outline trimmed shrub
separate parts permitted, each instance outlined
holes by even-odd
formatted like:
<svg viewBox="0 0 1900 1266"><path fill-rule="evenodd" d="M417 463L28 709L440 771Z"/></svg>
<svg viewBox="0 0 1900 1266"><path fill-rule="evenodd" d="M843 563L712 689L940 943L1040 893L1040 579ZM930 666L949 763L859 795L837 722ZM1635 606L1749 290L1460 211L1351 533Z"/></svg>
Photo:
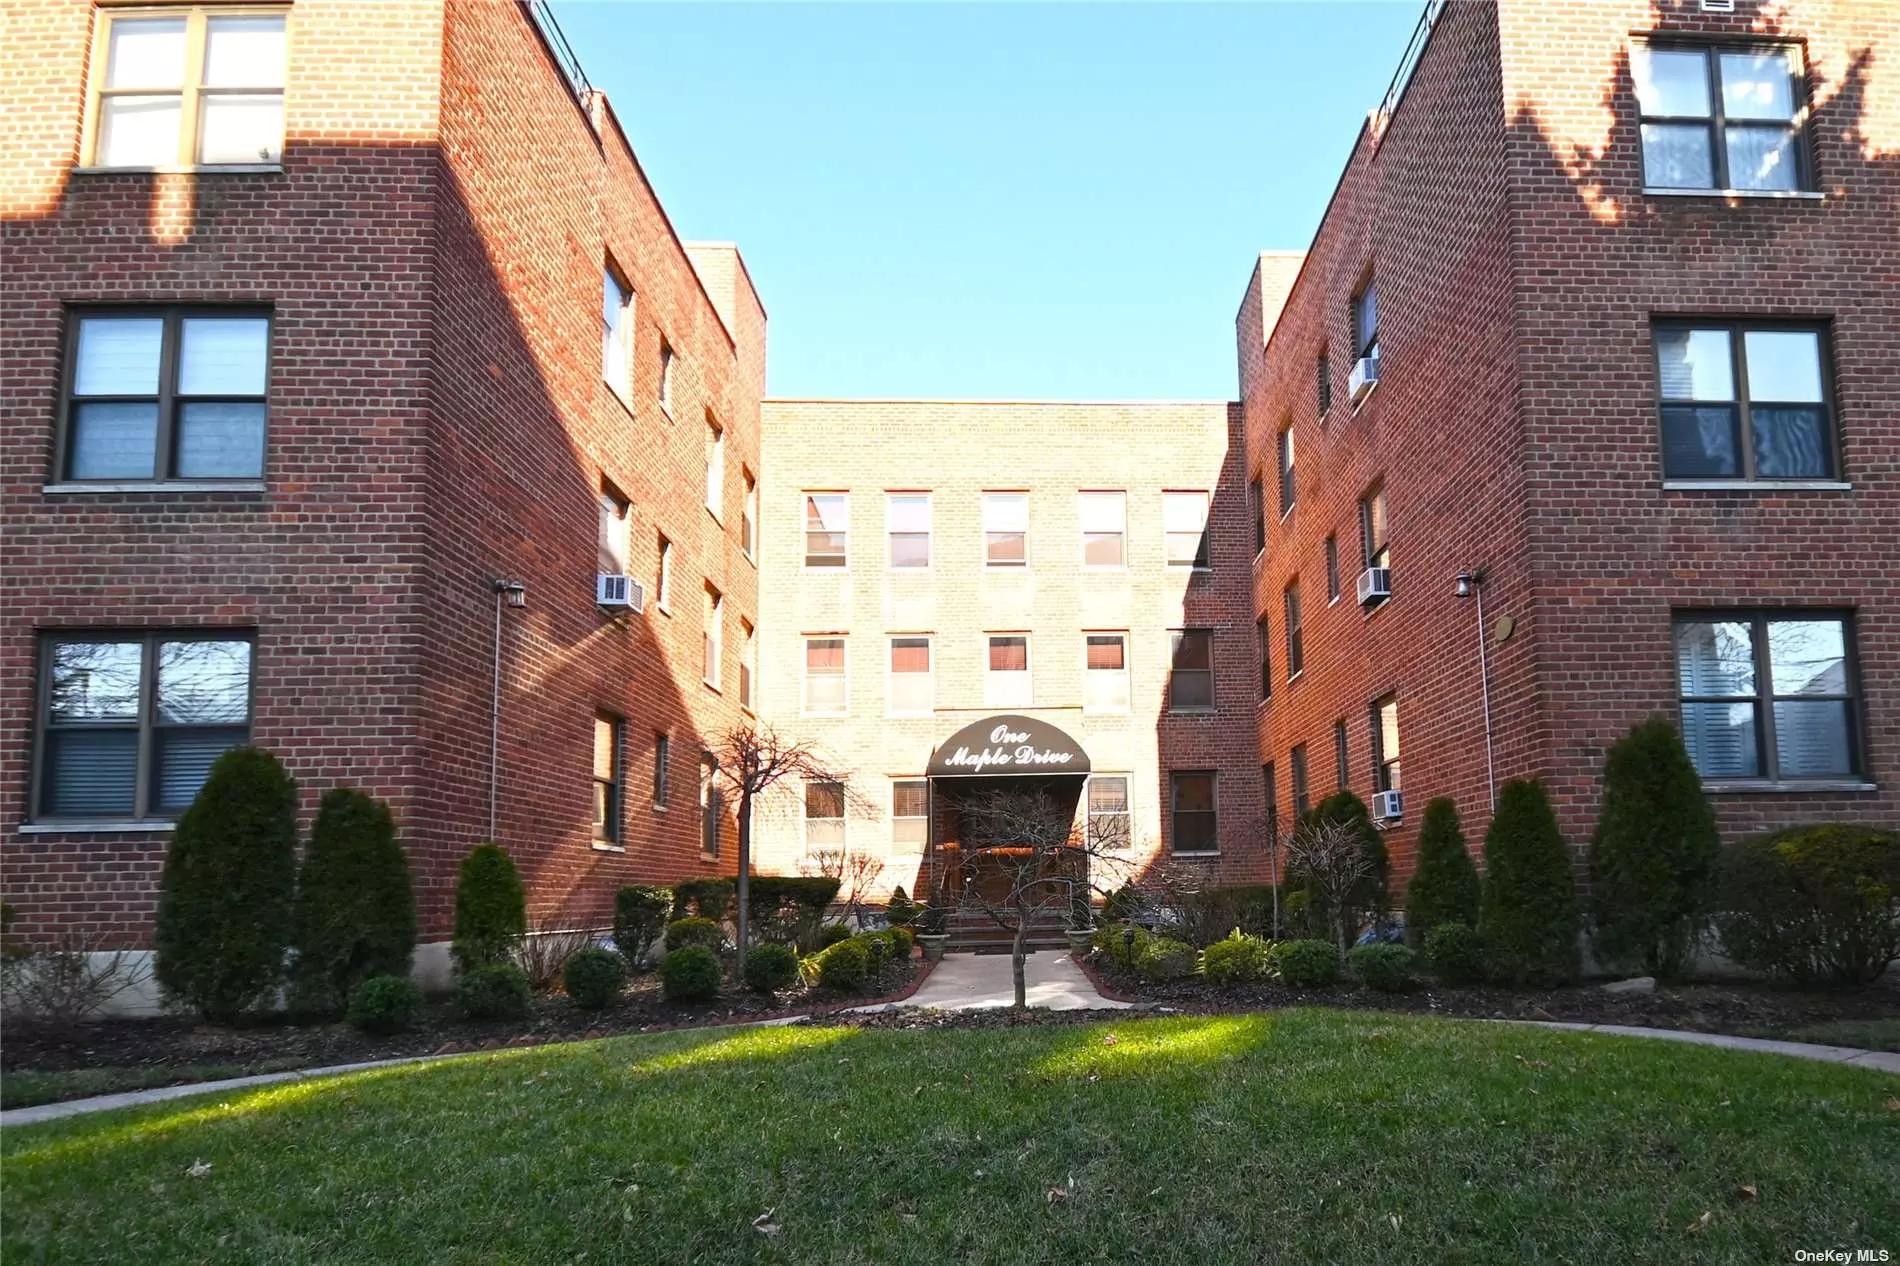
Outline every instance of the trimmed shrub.
<svg viewBox="0 0 1900 1266"><path fill-rule="evenodd" d="M748 887L749 935L761 941L778 941L804 945L815 944L817 931L842 882L836 877L772 876L753 876Z"/></svg>
<svg viewBox="0 0 1900 1266"><path fill-rule="evenodd" d="M154 975L167 994L214 1021L230 1021L279 983L289 938L296 871L296 788L276 757L260 749L240 746L218 757L194 800L175 826L162 871L154 932Z"/></svg>
<svg viewBox="0 0 1900 1266"><path fill-rule="evenodd" d="M1432 929L1455 921L1473 927L1478 922L1481 905L1481 883L1469 852L1453 799L1439 796L1426 805L1418 840L1416 869L1405 891L1405 931L1407 941L1415 947L1423 946Z"/></svg>
<svg viewBox="0 0 1900 1266"><path fill-rule="evenodd" d="M860 934L853 939L864 946L869 958L869 970L873 973L879 971L892 954L892 944L886 935L881 931Z"/></svg>
<svg viewBox="0 0 1900 1266"><path fill-rule="evenodd" d="M629 964L638 965L644 962L653 944L663 936L674 899L673 889L664 886L650 885L627 885L617 890L613 938L616 946Z"/></svg>
<svg viewBox="0 0 1900 1266"><path fill-rule="evenodd" d="M1121 968L1132 970L1141 951L1152 938L1152 934L1142 927L1126 924L1098 927L1092 938L1092 946Z"/></svg>
<svg viewBox="0 0 1900 1266"><path fill-rule="evenodd" d="M893 888L885 912L888 923L894 927L907 927L915 923L924 908L921 904L911 900L902 885Z"/></svg>
<svg viewBox="0 0 1900 1266"><path fill-rule="evenodd" d="M1448 985L1467 985L1481 982L1485 974L1485 961L1481 939L1475 930L1461 921L1437 924L1425 937L1424 948L1426 961L1436 976Z"/></svg>
<svg viewBox="0 0 1900 1266"><path fill-rule="evenodd" d="M893 944L893 961L906 962L911 958L915 942L914 935L909 927L899 925L886 930Z"/></svg>
<svg viewBox="0 0 1900 1266"><path fill-rule="evenodd" d="M1373 943L1355 946L1349 953L1348 958L1352 973L1363 985L1380 992L1395 993L1408 991L1416 985L1413 969L1416 957L1411 949L1401 944L1385 943Z"/></svg>
<svg viewBox="0 0 1900 1266"><path fill-rule="evenodd" d="M716 996L723 978L723 969L719 958L712 950L700 945L690 945L668 951L662 961L661 968L663 994L668 1001L695 1002L710 1000Z"/></svg>
<svg viewBox="0 0 1900 1266"><path fill-rule="evenodd" d="M1713 811L1702 790L1701 780L1674 724L1656 717L1637 726L1610 747L1605 764L1603 803L1590 848L1591 939L1596 958L1608 967L1667 977L1681 976L1689 964L1707 917L1720 841Z"/></svg>
<svg viewBox="0 0 1900 1266"><path fill-rule="evenodd" d="M724 932L720 924L711 918L701 917L687 917L673 920L666 926L665 947L669 952L682 948L695 946L705 948L716 953L724 945Z"/></svg>
<svg viewBox="0 0 1900 1266"><path fill-rule="evenodd" d="M1327 940L1309 939L1285 943L1277 950L1276 965L1282 978L1288 985L1298 988L1322 987L1336 983L1341 973L1341 957L1337 946Z"/></svg>
<svg viewBox="0 0 1900 1266"><path fill-rule="evenodd" d="M568 958L562 969L562 981L565 992L576 1005L593 1010L604 1008L620 996L628 977L627 961L617 952L598 947L580 949Z"/></svg>
<svg viewBox="0 0 1900 1266"><path fill-rule="evenodd" d="M1135 969L1145 980L1164 981L1180 979L1193 975L1198 965L1199 955L1192 945L1166 937L1153 937L1135 956Z"/></svg>
<svg viewBox="0 0 1900 1266"><path fill-rule="evenodd" d="M460 971L509 962L525 937L527 924L524 894L518 870L507 851L493 842L476 845L461 864L457 885L452 953Z"/></svg>
<svg viewBox="0 0 1900 1266"><path fill-rule="evenodd" d="M365 1032L380 1035L390 1035L408 1028L423 1007L423 995L418 985L406 975L381 975L366 980L356 986L348 996L347 1019L351 1025Z"/></svg>
<svg viewBox="0 0 1900 1266"><path fill-rule="evenodd" d="M1864 983L1875 981L1900 954L1900 833L1852 824L1826 824L1794 828L1737 842L1723 851L1715 923L1724 952L1740 965L1789 980Z"/></svg>
<svg viewBox="0 0 1900 1266"><path fill-rule="evenodd" d="M491 963L466 969L457 981L457 1002L464 1016L469 1020L518 1019L526 1017L530 1010L530 985L525 973L513 963Z"/></svg>
<svg viewBox="0 0 1900 1266"><path fill-rule="evenodd" d="M1104 923L1120 923L1136 918L1141 912L1145 903L1141 893L1133 883L1126 883L1105 897L1101 918Z"/></svg>
<svg viewBox="0 0 1900 1266"><path fill-rule="evenodd" d="M1237 930L1231 935L1208 946L1202 956L1202 973L1212 982L1225 985L1255 982L1265 978L1269 973L1270 943L1260 938L1246 935Z"/></svg>
<svg viewBox="0 0 1900 1266"><path fill-rule="evenodd" d="M353 788L335 787L323 796L298 877L298 887L293 909L294 989L303 1007L332 1014L354 995L357 985L373 977L408 976L417 935L417 918L408 860L397 839L393 818L387 803Z"/></svg>
<svg viewBox="0 0 1900 1266"><path fill-rule="evenodd" d="M735 885L734 879L719 877L703 877L682 881L673 888L674 900L672 916L675 921L690 916L706 918L719 922L726 918L733 904Z"/></svg>
<svg viewBox="0 0 1900 1266"><path fill-rule="evenodd" d="M1575 979L1579 973L1579 916L1571 861L1541 781L1512 779L1501 789L1498 808L1487 833L1479 931L1485 947L1488 974L1500 982L1550 986Z"/></svg>
<svg viewBox="0 0 1900 1266"><path fill-rule="evenodd" d="M816 948L820 951L850 939L853 934L848 926L842 923L831 923L823 926L819 931Z"/></svg>
<svg viewBox="0 0 1900 1266"><path fill-rule="evenodd" d="M745 957L744 976L747 986L755 992L770 995L789 987L798 979L799 971L797 953L792 946L776 943L765 943L757 946L748 951Z"/></svg>
<svg viewBox="0 0 1900 1266"><path fill-rule="evenodd" d="M833 944L815 955L818 984L823 987L845 991L854 991L860 988L873 969L871 952L865 943L856 937Z"/></svg>

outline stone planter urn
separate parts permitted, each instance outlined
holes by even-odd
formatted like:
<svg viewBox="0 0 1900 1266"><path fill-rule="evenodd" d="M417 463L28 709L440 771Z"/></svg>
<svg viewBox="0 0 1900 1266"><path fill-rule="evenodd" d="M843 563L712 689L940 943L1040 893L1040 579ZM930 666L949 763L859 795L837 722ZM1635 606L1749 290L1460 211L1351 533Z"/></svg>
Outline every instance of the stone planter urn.
<svg viewBox="0 0 1900 1266"><path fill-rule="evenodd" d="M949 938L947 933L924 933L917 936L917 940L922 949L924 960L931 962L941 961Z"/></svg>
<svg viewBox="0 0 1900 1266"><path fill-rule="evenodd" d="M1080 959L1089 953L1092 947L1093 930L1088 929L1070 929L1065 932L1072 957L1076 959Z"/></svg>

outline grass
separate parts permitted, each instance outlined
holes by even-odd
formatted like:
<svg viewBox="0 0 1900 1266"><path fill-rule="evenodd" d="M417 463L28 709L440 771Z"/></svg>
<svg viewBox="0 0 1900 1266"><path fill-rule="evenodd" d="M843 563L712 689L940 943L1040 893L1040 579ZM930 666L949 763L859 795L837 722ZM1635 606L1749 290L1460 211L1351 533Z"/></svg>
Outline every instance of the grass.
<svg viewBox="0 0 1900 1266"><path fill-rule="evenodd" d="M1783 1028L1769 1035L1787 1040L1881 1051L1900 1052L1900 1018L1876 1018L1872 1019L1848 1019L1825 1021Z"/></svg>
<svg viewBox="0 0 1900 1266"><path fill-rule="evenodd" d="M1092 1262L1663 1260L1762 1262L1825 1246L1900 1246L1900 1081L1876 1072L1675 1044L1420 1018L1298 1010L1266 1015L1163 1019L1078 1027L908 1031L800 1027L631 1037L384 1070L7 1130L0 1137L8 1261L477 1262Z"/></svg>
<svg viewBox="0 0 1900 1266"><path fill-rule="evenodd" d="M294 1056L237 1063L113 1066L54 1071L10 1070L0 1075L0 1109L14 1109L65 1100L180 1084L230 1079L297 1068L308 1061Z"/></svg>

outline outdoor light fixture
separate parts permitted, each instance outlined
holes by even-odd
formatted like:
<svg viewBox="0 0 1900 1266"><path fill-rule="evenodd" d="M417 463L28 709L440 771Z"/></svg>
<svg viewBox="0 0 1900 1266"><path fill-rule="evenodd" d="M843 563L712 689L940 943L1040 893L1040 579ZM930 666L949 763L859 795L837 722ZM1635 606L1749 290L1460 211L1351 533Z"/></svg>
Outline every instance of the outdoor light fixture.
<svg viewBox="0 0 1900 1266"><path fill-rule="evenodd" d="M493 668L491 688L491 751L489 785L488 839L493 842L497 834L500 696L502 629L502 612L504 604L511 609L525 609L527 588L521 580L510 578L496 578L491 581L491 590L495 597L493 649Z"/></svg>
<svg viewBox="0 0 1900 1266"><path fill-rule="evenodd" d="M507 606L517 609L525 609L527 588L524 583L516 579L498 579L493 582L493 588L496 593L505 597Z"/></svg>
<svg viewBox="0 0 1900 1266"><path fill-rule="evenodd" d="M1482 591L1486 575L1484 567L1459 571L1455 579L1455 595L1461 599L1475 597L1479 643L1481 691L1486 750L1487 778L1492 810L1496 809L1497 801L1493 734L1488 682L1488 657Z"/></svg>

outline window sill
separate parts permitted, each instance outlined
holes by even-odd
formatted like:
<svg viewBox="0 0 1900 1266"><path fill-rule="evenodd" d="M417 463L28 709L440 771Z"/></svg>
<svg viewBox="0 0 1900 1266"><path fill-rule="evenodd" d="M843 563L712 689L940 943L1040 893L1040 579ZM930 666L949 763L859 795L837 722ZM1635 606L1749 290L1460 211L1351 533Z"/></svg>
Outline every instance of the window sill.
<svg viewBox="0 0 1900 1266"><path fill-rule="evenodd" d="M1745 492L1763 494L1810 491L1851 491L1853 486L1850 482L1829 480L1673 480L1665 479L1661 485L1664 491L1698 492Z"/></svg>
<svg viewBox="0 0 1900 1266"><path fill-rule="evenodd" d="M668 400L664 398L660 398L657 403L664 418L669 422L675 422L676 420L670 404Z"/></svg>
<svg viewBox="0 0 1900 1266"><path fill-rule="evenodd" d="M1218 707L1190 707L1188 708L1168 708L1166 715L1171 716L1197 717L1202 718L1218 715Z"/></svg>
<svg viewBox="0 0 1900 1266"><path fill-rule="evenodd" d="M669 812L670 805L659 803L655 803L650 806L653 813L660 814L665 814Z"/></svg>
<svg viewBox="0 0 1900 1266"><path fill-rule="evenodd" d="M593 851L624 854L627 850L626 846L602 840L593 840L590 846Z"/></svg>
<svg viewBox="0 0 1900 1266"><path fill-rule="evenodd" d="M1778 201L1824 201L1826 196L1823 192L1802 190L1790 191L1723 189L1685 189L1644 186L1641 192L1646 196L1736 200L1740 199Z"/></svg>
<svg viewBox="0 0 1900 1266"><path fill-rule="evenodd" d="M1169 855L1175 858L1198 859L1217 858L1221 856L1220 849L1210 850L1187 851L1173 850Z"/></svg>
<svg viewBox="0 0 1900 1266"><path fill-rule="evenodd" d="M173 821L105 820L101 821L63 821L23 823L17 828L20 834L134 833L171 832L177 824Z"/></svg>
<svg viewBox="0 0 1900 1266"><path fill-rule="evenodd" d="M1739 794L1838 793L1842 792L1863 793L1875 792L1879 789L1876 783L1849 778L1834 780L1767 781L1763 780L1725 782L1705 781L1702 786L1705 793L1718 795Z"/></svg>
<svg viewBox="0 0 1900 1266"><path fill-rule="evenodd" d="M48 495L141 493L146 494L209 493L261 493L268 490L263 480L243 481L144 480L140 481L111 482L72 481L48 483L42 486L42 493Z"/></svg>
<svg viewBox="0 0 1900 1266"><path fill-rule="evenodd" d="M712 505L706 505L705 508L710 517L717 523L722 529L724 525L722 513Z"/></svg>
<svg viewBox="0 0 1900 1266"><path fill-rule="evenodd" d="M706 679L702 678L702 685L714 693L723 695L723 690L720 684Z"/></svg>
<svg viewBox="0 0 1900 1266"><path fill-rule="evenodd" d="M71 169L74 175L205 174L280 174L285 170L281 163L260 163L256 164L228 164L210 165L188 164L161 164L141 166L76 166Z"/></svg>

